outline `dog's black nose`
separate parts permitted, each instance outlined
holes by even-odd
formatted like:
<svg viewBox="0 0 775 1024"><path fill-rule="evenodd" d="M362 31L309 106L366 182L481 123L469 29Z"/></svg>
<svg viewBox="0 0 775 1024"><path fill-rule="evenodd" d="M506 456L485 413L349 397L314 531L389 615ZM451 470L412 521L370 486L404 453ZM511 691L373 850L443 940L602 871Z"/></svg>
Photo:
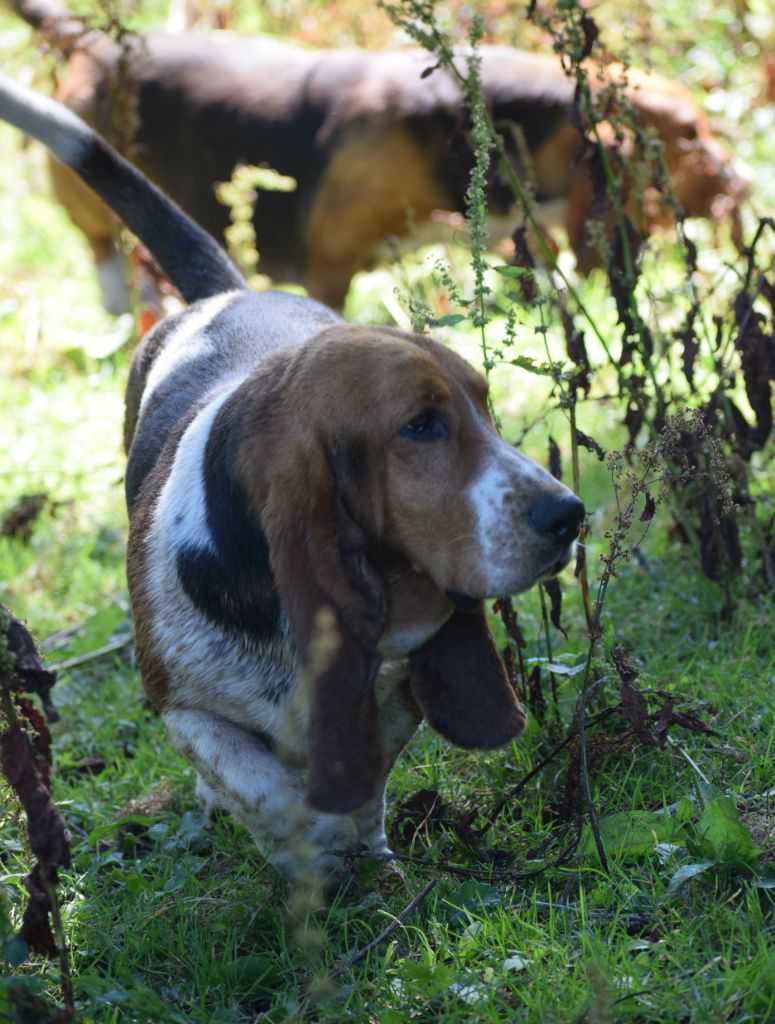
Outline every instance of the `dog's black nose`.
<svg viewBox="0 0 775 1024"><path fill-rule="evenodd" d="M560 542L569 543L578 536L585 514L584 504L574 494L539 498L528 509L528 518L532 526L543 536Z"/></svg>

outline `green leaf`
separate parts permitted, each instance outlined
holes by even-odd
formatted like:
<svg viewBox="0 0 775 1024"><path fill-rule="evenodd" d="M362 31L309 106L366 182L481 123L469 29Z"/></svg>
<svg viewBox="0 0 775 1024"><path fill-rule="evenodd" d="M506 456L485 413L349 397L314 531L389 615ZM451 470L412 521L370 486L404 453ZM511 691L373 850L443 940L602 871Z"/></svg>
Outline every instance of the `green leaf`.
<svg viewBox="0 0 775 1024"><path fill-rule="evenodd" d="M5 992L22 992L28 994L33 995L43 992L47 986L46 979L42 977L33 975L25 975L12 977L8 975L0 976L0 991ZM9 1016L8 1020L16 1020L17 1018ZM0 1017L4 1022L6 1018ZM0 1008L2 1008L2 1002L0 1002Z"/></svg>
<svg viewBox="0 0 775 1024"><path fill-rule="evenodd" d="M558 675L574 676L585 671L585 664L569 665L565 665L560 663L550 662L546 666L547 671L551 672Z"/></svg>
<svg viewBox="0 0 775 1024"><path fill-rule="evenodd" d="M540 364L530 357L521 356L510 360L510 364L526 370L533 373L541 375L545 375L541 364Z"/></svg>
<svg viewBox="0 0 775 1024"><path fill-rule="evenodd" d="M209 830L209 819L202 813L198 811L188 811L182 815L179 828L176 835L187 841L197 840L208 834Z"/></svg>
<svg viewBox="0 0 775 1024"><path fill-rule="evenodd" d="M501 965L501 969L504 973L521 971L525 969L530 965L530 961L516 954L505 959Z"/></svg>
<svg viewBox="0 0 775 1024"><path fill-rule="evenodd" d="M599 823L600 836L607 852L624 860L637 859L653 851L658 844L673 841L680 830L680 825L660 812L638 811L616 813L601 819ZM586 824L578 852L583 856L597 857L595 841L591 828Z"/></svg>
<svg viewBox="0 0 775 1024"><path fill-rule="evenodd" d="M529 357L523 356L519 356L509 360L509 364L540 376L553 376L560 373L563 364L559 363L554 364L545 362L540 363Z"/></svg>
<svg viewBox="0 0 775 1024"><path fill-rule="evenodd" d="M149 827L153 825L155 820L154 818L142 815L128 815L108 824L96 827L89 834L87 842L91 844L110 836L118 829L130 824L139 825L145 827Z"/></svg>
<svg viewBox="0 0 775 1024"><path fill-rule="evenodd" d="M500 275L507 278L516 278L534 273L532 269L527 267L507 265L498 265L493 268Z"/></svg>
<svg viewBox="0 0 775 1024"><path fill-rule="evenodd" d="M226 980L239 989L241 993L255 995L262 992L267 994L271 993L279 980L278 971L274 963L268 958L256 955L245 955L223 965L222 976Z"/></svg>
<svg viewBox="0 0 775 1024"><path fill-rule="evenodd" d="M673 807L671 815L677 822L687 822L692 820L695 812L692 802L686 797L682 797Z"/></svg>
<svg viewBox="0 0 775 1024"><path fill-rule="evenodd" d="M132 895L137 895L152 890L155 886L149 879L137 872L132 872L125 875L122 880L126 891Z"/></svg>
<svg viewBox="0 0 775 1024"><path fill-rule="evenodd" d="M668 895L672 894L685 882L713 868L718 866L718 862L714 860L708 860L686 865L677 870L670 880L667 891Z"/></svg>
<svg viewBox="0 0 775 1024"><path fill-rule="evenodd" d="M447 314L435 319L431 320L431 324L436 327L454 326L466 320L466 316L462 314Z"/></svg>
<svg viewBox="0 0 775 1024"><path fill-rule="evenodd" d="M763 876L765 877L755 878L751 883L752 887L769 890L775 889L775 877Z"/></svg>
<svg viewBox="0 0 775 1024"><path fill-rule="evenodd" d="M703 806L707 806L711 801L724 795L722 791L717 787L710 783L702 782L699 785L700 796L701 796Z"/></svg>
<svg viewBox="0 0 775 1024"><path fill-rule="evenodd" d="M2 948L2 956L11 967L17 967L24 963L29 957L30 951L28 944L20 936L13 935L4 942Z"/></svg>
<svg viewBox="0 0 775 1024"><path fill-rule="evenodd" d="M714 797L707 803L697 828L700 847L703 853L713 858L723 866L731 868L752 866L758 858L760 853L748 828L741 822L734 801L728 797Z"/></svg>
<svg viewBox="0 0 775 1024"><path fill-rule="evenodd" d="M502 905L504 898L503 892L495 886L482 882L471 880L459 885L453 895L447 902L451 903L457 908L469 910L480 910L488 906Z"/></svg>
<svg viewBox="0 0 775 1024"><path fill-rule="evenodd" d="M450 967L444 964L436 964L424 962L413 963L405 960L400 962L400 969L398 973L401 978L411 984L412 989L416 992L426 996L436 995L446 990L455 979L455 975Z"/></svg>

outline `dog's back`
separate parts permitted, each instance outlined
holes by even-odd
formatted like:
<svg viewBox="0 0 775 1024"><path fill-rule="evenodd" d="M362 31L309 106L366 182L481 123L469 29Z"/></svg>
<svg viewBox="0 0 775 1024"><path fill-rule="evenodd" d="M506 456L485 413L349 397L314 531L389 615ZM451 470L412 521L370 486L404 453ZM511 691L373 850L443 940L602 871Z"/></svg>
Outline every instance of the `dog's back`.
<svg viewBox="0 0 775 1024"><path fill-rule="evenodd" d="M158 459L174 428L224 388L242 381L278 349L299 345L340 319L325 307L296 295L278 292L255 293L230 291L195 304L161 322L143 341L134 355L127 387L124 441L128 456L126 479L127 504L131 513L142 484Z"/></svg>

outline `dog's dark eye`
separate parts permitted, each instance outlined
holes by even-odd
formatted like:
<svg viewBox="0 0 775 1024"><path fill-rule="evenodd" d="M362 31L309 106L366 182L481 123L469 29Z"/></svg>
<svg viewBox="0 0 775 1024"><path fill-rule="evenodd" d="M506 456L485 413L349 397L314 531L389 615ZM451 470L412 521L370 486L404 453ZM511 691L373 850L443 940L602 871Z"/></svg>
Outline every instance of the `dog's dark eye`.
<svg viewBox="0 0 775 1024"><path fill-rule="evenodd" d="M431 441L446 437L448 432L446 424L439 414L434 410L430 409L411 419L400 431L398 435L419 441Z"/></svg>

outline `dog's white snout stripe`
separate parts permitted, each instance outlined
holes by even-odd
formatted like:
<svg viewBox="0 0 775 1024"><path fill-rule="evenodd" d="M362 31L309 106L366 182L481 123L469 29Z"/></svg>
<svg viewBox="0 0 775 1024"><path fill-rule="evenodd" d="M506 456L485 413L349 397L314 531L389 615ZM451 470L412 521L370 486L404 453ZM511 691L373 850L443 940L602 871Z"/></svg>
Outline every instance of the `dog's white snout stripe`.
<svg viewBox="0 0 775 1024"><path fill-rule="evenodd" d="M527 513L532 503L543 497L573 497L572 492L534 461L518 453L505 442L493 436L490 454L481 473L469 489L481 555L481 575L480 588L488 597L503 593L515 593L528 588L546 568L539 560L544 556L537 550L542 540L531 524Z"/></svg>

